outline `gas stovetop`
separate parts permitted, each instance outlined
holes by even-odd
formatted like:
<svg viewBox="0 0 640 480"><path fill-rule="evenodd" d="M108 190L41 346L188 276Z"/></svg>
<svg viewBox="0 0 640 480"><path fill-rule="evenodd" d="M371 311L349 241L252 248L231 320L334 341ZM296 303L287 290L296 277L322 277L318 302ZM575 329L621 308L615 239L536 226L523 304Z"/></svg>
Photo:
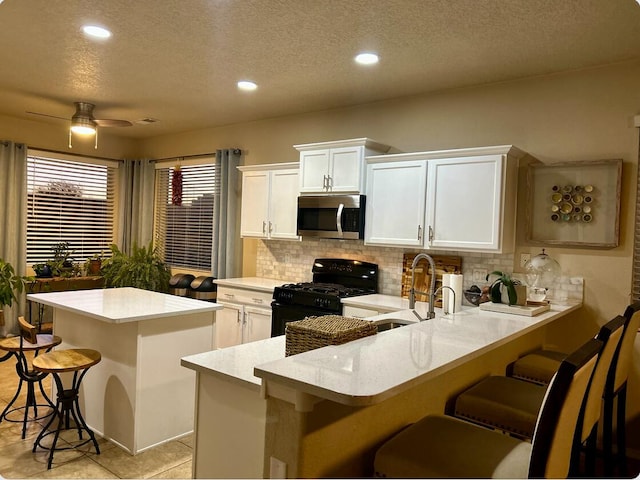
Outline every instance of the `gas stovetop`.
<svg viewBox="0 0 640 480"><path fill-rule="evenodd" d="M340 302L341 298L377 293L377 265L361 261L340 259L318 259L314 262L313 271L313 282L306 282L294 284L286 284L275 288L273 298L275 302L286 305L297 305L321 308L339 313L343 310Z"/></svg>

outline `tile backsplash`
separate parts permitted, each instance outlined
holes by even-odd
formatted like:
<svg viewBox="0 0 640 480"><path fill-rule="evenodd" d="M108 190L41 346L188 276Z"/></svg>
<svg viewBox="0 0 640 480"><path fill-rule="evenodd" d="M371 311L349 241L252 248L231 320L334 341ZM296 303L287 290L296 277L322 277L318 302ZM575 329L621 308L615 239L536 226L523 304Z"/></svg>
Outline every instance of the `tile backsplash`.
<svg viewBox="0 0 640 480"><path fill-rule="evenodd" d="M256 276L261 277L281 279L285 282L302 282L311 281L313 261L317 258L347 258L376 263L379 267L379 292L385 294L399 296L401 291L403 256L406 252L421 252L418 248L408 249L387 247L365 246L362 240L348 240L306 239L302 242L274 240L263 240L258 242L256 257ZM464 277L463 288L467 289L474 284L481 286L486 284L485 277L487 273L497 270L512 273L514 261L514 254L466 253L450 251L433 252L439 255L456 255L462 257L462 273ZM554 296L560 299L582 299L583 287L582 278L572 277L562 277ZM522 275L514 274L515 278L522 278Z"/></svg>

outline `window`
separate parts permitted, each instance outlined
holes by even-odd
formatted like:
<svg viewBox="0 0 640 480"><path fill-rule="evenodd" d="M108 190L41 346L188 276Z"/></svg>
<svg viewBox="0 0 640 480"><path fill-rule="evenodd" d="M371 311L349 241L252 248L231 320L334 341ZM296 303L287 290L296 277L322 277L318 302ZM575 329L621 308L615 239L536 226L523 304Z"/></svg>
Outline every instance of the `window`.
<svg viewBox="0 0 640 480"><path fill-rule="evenodd" d="M27 263L31 265L45 262L53 257L52 247L59 242L68 242L74 262L82 262L94 254L98 254L108 249L110 244L114 242L114 211L115 183L118 162L29 150L27 160Z"/></svg>
<svg viewBox="0 0 640 480"><path fill-rule="evenodd" d="M168 167L159 164L156 168L155 235L154 243L165 262L173 267L187 268L205 271L212 271L212 251L214 231L214 203L219 198L220 182L214 158L196 160L192 163L183 163L180 168L182 175L182 204L178 205L172 203L174 166Z"/></svg>

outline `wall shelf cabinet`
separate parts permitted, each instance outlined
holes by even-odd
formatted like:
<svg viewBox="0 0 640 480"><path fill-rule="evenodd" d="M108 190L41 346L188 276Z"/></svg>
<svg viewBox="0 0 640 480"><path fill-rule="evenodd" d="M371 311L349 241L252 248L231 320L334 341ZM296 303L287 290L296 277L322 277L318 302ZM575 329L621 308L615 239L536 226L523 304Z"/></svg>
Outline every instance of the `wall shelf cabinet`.
<svg viewBox="0 0 640 480"><path fill-rule="evenodd" d="M253 166L242 166L238 168L242 173L241 237L248 237L270 239L299 239L296 233L297 205L299 182L299 174L298 163L288 163Z"/></svg>
<svg viewBox="0 0 640 480"><path fill-rule="evenodd" d="M300 152L300 179L299 190L301 194L342 193L350 193L357 194L364 193L365 185L365 157L387 152L390 147L366 138L298 145L293 146Z"/></svg>

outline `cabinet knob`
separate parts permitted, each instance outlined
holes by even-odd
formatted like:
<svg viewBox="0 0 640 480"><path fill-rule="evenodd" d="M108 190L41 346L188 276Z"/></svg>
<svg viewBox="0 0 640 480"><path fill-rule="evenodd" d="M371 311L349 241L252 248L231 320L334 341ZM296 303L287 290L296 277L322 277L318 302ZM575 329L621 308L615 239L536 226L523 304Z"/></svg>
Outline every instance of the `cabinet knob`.
<svg viewBox="0 0 640 480"><path fill-rule="evenodd" d="M262 223L262 227L263 235L266 235L266 221L263 221Z"/></svg>
<svg viewBox="0 0 640 480"><path fill-rule="evenodd" d="M271 221L269 221L269 233L272 233L273 229L273 225Z"/></svg>
<svg viewBox="0 0 640 480"><path fill-rule="evenodd" d="M434 235L433 229L430 225L429 227L429 237L428 239L430 243L433 241Z"/></svg>
<svg viewBox="0 0 640 480"><path fill-rule="evenodd" d="M421 225L418 225L418 241L421 241L422 235L422 229Z"/></svg>

